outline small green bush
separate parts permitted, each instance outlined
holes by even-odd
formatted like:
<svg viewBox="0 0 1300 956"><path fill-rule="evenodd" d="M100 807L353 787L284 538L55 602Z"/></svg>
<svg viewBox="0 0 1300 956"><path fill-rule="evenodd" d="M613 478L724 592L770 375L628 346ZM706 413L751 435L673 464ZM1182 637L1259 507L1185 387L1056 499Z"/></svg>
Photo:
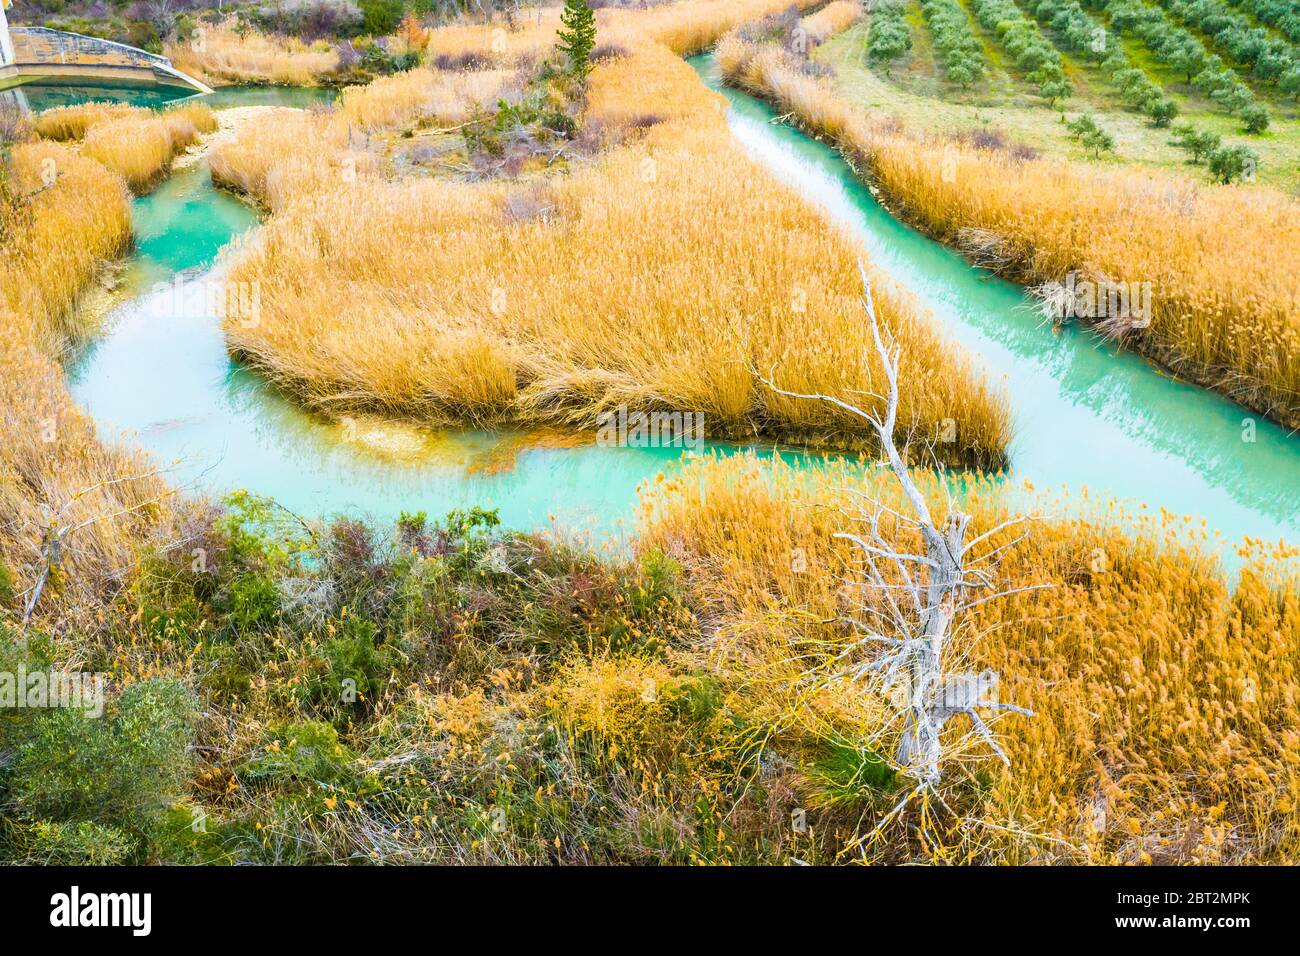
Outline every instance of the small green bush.
<svg viewBox="0 0 1300 956"><path fill-rule="evenodd" d="M14 805L28 818L67 822L86 821L146 833L180 790L190 771L188 748L196 711L191 694L178 682L168 679L152 679L132 684L120 694L103 717L91 717L79 709L55 709L35 720L28 740L17 750L10 783L10 796Z"/></svg>
<svg viewBox="0 0 1300 956"><path fill-rule="evenodd" d="M13 607L16 600L16 591L13 575L4 563L0 561L0 610Z"/></svg>
<svg viewBox="0 0 1300 956"><path fill-rule="evenodd" d="M1237 181L1248 181L1253 180L1258 161L1257 155L1248 147L1239 144L1219 148L1208 156L1209 171L1217 182L1225 185Z"/></svg>
<svg viewBox="0 0 1300 956"><path fill-rule="evenodd" d="M64 823L48 820L39 820L34 822L10 821L6 829L8 851L14 862L30 865L63 866L103 866L120 864L128 860L134 849L135 841L119 828L83 820L75 823Z"/></svg>
<svg viewBox="0 0 1300 956"><path fill-rule="evenodd" d="M244 765L238 776L251 783L281 784L294 783L338 784L351 777L350 763L355 757L340 742L338 731L329 724L317 720L274 725L267 733L265 744Z"/></svg>
<svg viewBox="0 0 1300 956"><path fill-rule="evenodd" d="M280 607L280 597L274 581L262 574L248 573L236 578L230 585L228 623L236 634L263 629L273 624L278 616Z"/></svg>
<svg viewBox="0 0 1300 956"><path fill-rule="evenodd" d="M358 5L363 15L362 31L372 36L384 36L394 33L400 23L404 9L402 0L360 0Z"/></svg>
<svg viewBox="0 0 1300 956"><path fill-rule="evenodd" d="M1071 134L1075 138L1095 157L1114 149L1114 139L1098 125L1093 117L1089 114L1083 114L1075 120L1066 125Z"/></svg>
<svg viewBox="0 0 1300 956"><path fill-rule="evenodd" d="M1187 151L1191 155L1191 163L1198 163L1205 160L1221 146L1221 136L1211 131L1197 130L1189 124L1178 127L1172 144Z"/></svg>
<svg viewBox="0 0 1300 956"><path fill-rule="evenodd" d="M899 788L900 782L896 773L885 759L871 750L843 739L826 741L807 772L811 787L810 802L814 807L840 809L858 812L879 805L882 797L892 793Z"/></svg>
<svg viewBox="0 0 1300 956"><path fill-rule="evenodd" d="M1253 135L1257 135L1266 131L1270 125L1271 119L1268 109L1260 103L1251 103L1240 110L1240 117L1245 131Z"/></svg>
<svg viewBox="0 0 1300 956"><path fill-rule="evenodd" d="M557 51L564 55L571 74L579 78L585 77L591 70L591 53L595 46L596 30L594 15L586 0L566 0L561 16L561 28L557 32Z"/></svg>
<svg viewBox="0 0 1300 956"><path fill-rule="evenodd" d="M301 684L298 696L302 702L329 716L347 716L362 708L385 687L394 668L395 654L392 648L380 642L382 638L375 623L362 617L349 615L341 621L332 635L321 643L313 655L317 663L317 672Z"/></svg>

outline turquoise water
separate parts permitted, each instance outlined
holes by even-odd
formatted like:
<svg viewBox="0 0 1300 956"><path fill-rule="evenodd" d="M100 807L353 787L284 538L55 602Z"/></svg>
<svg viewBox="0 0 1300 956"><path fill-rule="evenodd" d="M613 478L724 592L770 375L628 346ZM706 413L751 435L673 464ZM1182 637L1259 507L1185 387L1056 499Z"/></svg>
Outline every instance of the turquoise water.
<svg viewBox="0 0 1300 956"><path fill-rule="evenodd" d="M773 173L823 209L831 220L862 242L872 263L918 297L957 342L976 355L993 380L1005 384L1013 402L1015 438L1011 450L1013 477L1030 479L1039 488L1063 486L1185 514L1206 516L1208 526L1234 540L1246 537L1300 541L1300 438L1204 389L1171 380L1134 353L1123 353L1079 327L1051 328L1023 289L972 266L955 253L896 220L872 196L834 150L785 125L773 123L775 113L766 103L723 86L711 55L690 60L707 84L730 101L729 121L735 137Z"/></svg>
<svg viewBox="0 0 1300 956"><path fill-rule="evenodd" d="M207 103L215 109L232 106L276 105L305 108L317 104L332 103L338 93L332 89L241 86L219 88L211 94L199 96L188 90L172 87L142 88L136 87L82 86L43 84L25 84L17 88L21 91L31 109L38 112L45 109L94 101L122 102L152 108L160 108L190 99Z"/></svg>
<svg viewBox="0 0 1300 956"><path fill-rule="evenodd" d="M479 432L437 433L370 421L340 424L304 412L227 356L218 323L209 311L183 306L200 289L221 245L256 225L252 210L213 187L201 166L177 174L134 206L138 244L131 279L142 292L110 317L109 331L69 369L73 394L108 434L126 433L171 468L174 483L214 492L247 487L306 515L347 511L384 519L419 509L436 515L460 506L496 507L511 527L539 527L552 523L617 539L629 529L637 486L670 466L682 450L529 446L514 435ZM771 121L773 113L760 101L720 88L710 58L696 58L694 66L731 101L730 123L738 140L777 175L826 211L830 221L861 239L874 263L915 294L1011 395L1017 432L1012 451L1013 479L1089 493L1207 518L1208 526L1229 538L1300 539L1300 441L1261 419L1254 423L1254 442L1243 441L1243 420L1255 417L1210 393L1172 381L1133 355L1119 354L1084 331L1045 327L1022 289L993 277L895 220L879 206L832 150Z"/></svg>
<svg viewBox="0 0 1300 956"><path fill-rule="evenodd" d="M169 87L147 88L80 85L43 84L31 83L17 87L30 108L37 112L48 109L94 101L121 102L153 108L158 108L191 96L191 91Z"/></svg>

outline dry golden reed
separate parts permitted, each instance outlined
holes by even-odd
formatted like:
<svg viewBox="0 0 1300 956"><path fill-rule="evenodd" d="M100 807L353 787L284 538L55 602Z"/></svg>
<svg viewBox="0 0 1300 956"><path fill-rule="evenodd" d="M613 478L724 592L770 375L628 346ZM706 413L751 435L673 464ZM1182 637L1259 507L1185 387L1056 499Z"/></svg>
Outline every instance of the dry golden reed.
<svg viewBox="0 0 1300 956"><path fill-rule="evenodd" d="M703 411L711 435L742 438L760 435L854 447L869 439L858 420L825 406L787 400L760 386L755 368L795 390L878 391L879 375L860 314L859 248L732 143L720 100L704 88L691 68L665 47L642 40L631 55L600 64L591 75L587 119L610 127L657 110L660 122L567 175L519 182L385 181L378 160L349 147L347 131L332 117L269 118L213 155L213 175L263 199L276 214L232 264L232 279L261 289L260 323L227 323L230 345L274 380L316 405L369 405L421 418L593 427L599 413L619 407ZM900 341L910 394L899 423L901 441L930 445L950 422L959 439L936 450L947 462L1000 465L1008 438L1008 408L906 295L877 280L881 311ZM510 210L529 205L548 208L549 215L519 217Z"/></svg>
<svg viewBox="0 0 1300 956"><path fill-rule="evenodd" d="M820 10L801 19L800 24L803 30L803 38L808 47L819 45L832 36L845 30L860 20L864 13L863 4L857 0L834 0Z"/></svg>
<svg viewBox="0 0 1300 956"><path fill-rule="evenodd" d="M146 192L168 171L175 156L198 141L200 134L216 130L217 121L210 108L202 103L159 112L143 111L144 115L128 116L90 125L85 135L81 152L122 176L136 193Z"/></svg>
<svg viewBox="0 0 1300 956"><path fill-rule="evenodd" d="M952 142L907 135L891 117L871 117L839 96L833 81L803 73L791 55L772 46L752 45L732 35L718 44L718 61L728 82L765 97L813 131L829 138L873 176L902 217L1016 280L1032 284L1064 281L1069 274L1103 282L1150 283L1152 310L1149 327L1124 327L1123 340L1178 374L1221 392L1287 425L1300 426L1300 245L1300 203L1268 188L1202 186L1181 177L1139 168L1118 170L1056 160L1029 161Z"/></svg>
<svg viewBox="0 0 1300 956"><path fill-rule="evenodd" d="M965 822L924 850L899 838L870 852L883 858L992 863L1065 862L1137 863L1294 862L1300 849L1300 568L1294 548L1252 546L1234 589L1200 544L1199 530L1182 518L1140 519L1112 503L1058 501L1054 506L1087 516L1034 521L1027 538L1007 550L995 573L999 589L1051 582L1053 587L990 602L971 611L969 667L998 672L1003 700L1032 709L1035 716L1008 715L994 725L1011 766L991 757L968 769L988 782L972 791L961 768L949 768ZM841 688L810 696L799 676L845 647L843 578L855 568L850 550L831 536L847 524L841 510L855 504L844 488L873 488L888 502L891 490L853 468L834 466L810 475L737 457L699 460L647 492L640 548L664 550L681 561L713 630L703 637L714 668L747 684L745 710L796 737L860 740L872 731L870 713ZM1005 488L975 481L962 506L975 517L969 538L995 527L1009 514ZM946 496L932 479L922 479L938 516L946 510ZM993 535L989 550L1009 543L1019 528Z"/></svg>
<svg viewBox="0 0 1300 956"><path fill-rule="evenodd" d="M802 10L815 6L822 0L693 0L655 6L642 10L606 7L595 11L599 43L652 42L661 44L676 54L684 56L701 52L740 24L794 7ZM426 49L431 57L472 53L504 64L547 54L554 45L559 22L560 6L539 10L528 16L517 19L513 27L505 23L487 25L458 23L430 31Z"/></svg>
<svg viewBox="0 0 1300 956"><path fill-rule="evenodd" d="M105 262L124 254L131 242L130 198L119 177L60 144L38 142L15 147L10 164L20 192L32 199L0 249L0 332L6 344L0 351L0 560L16 577L22 592L34 581L51 515L68 525L87 524L67 537L61 568L48 587L49 600L61 599L65 609L91 617L104 593L120 584L133 561L140 528L156 513L160 482L134 477L148 473L149 466L129 453L103 446L95 437L94 427L67 396L59 359L65 344L81 333L69 320L78 297L95 279Z"/></svg>
<svg viewBox="0 0 1300 956"><path fill-rule="evenodd" d="M102 102L91 102L82 104L53 108L42 112L35 118L35 131L42 138L59 141L82 139L90 127L109 120L141 115L143 110L124 103Z"/></svg>
<svg viewBox="0 0 1300 956"><path fill-rule="evenodd" d="M292 86L316 86L339 71L340 63L338 52L325 42L309 44L295 38L274 36L248 31L242 35L227 24L202 26L198 40L177 41L166 45L165 52L176 68L211 85L238 83L263 83Z"/></svg>
<svg viewBox="0 0 1300 956"><path fill-rule="evenodd" d="M340 114L318 114L294 109L273 109L249 122L235 137L214 147L208 156L213 180L241 192L275 212L304 196L332 186L353 186L358 175L369 181L378 167L378 159L367 149L362 136L353 136Z"/></svg>
<svg viewBox="0 0 1300 956"><path fill-rule="evenodd" d="M89 103L44 111L36 118L35 129L40 136L53 140L83 140L82 153L122 176L135 192L146 192L170 167L171 162L178 153L197 142L200 135L212 132L217 128L217 119L210 107L202 103L192 103L158 111L114 103Z"/></svg>
<svg viewBox="0 0 1300 956"><path fill-rule="evenodd" d="M118 257L129 248L131 239L130 198L119 179L100 165L59 144L38 142L18 145L12 152L12 168L19 194L31 197L0 257L0 314L7 339L35 346L48 355L56 355L70 330L63 325L81 291L93 280L104 261Z"/></svg>
<svg viewBox="0 0 1300 956"><path fill-rule="evenodd" d="M401 129L420 123L453 124L464 122L478 109L494 106L514 74L510 70L445 71L428 68L419 68L376 80L364 86L348 87L342 93L342 113L361 130Z"/></svg>

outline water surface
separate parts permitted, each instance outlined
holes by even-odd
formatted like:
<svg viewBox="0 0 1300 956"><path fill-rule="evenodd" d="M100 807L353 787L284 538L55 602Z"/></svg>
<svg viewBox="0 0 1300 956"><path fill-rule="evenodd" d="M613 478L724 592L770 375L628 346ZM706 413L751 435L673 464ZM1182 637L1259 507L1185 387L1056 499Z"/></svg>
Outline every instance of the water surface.
<svg viewBox="0 0 1300 956"><path fill-rule="evenodd" d="M119 102L151 108L160 108L191 100L204 102L216 109L233 106L274 105L306 108L313 105L331 103L337 96L337 91L325 88L304 88L249 86L219 87L212 94L200 95L190 90L174 87L117 87L98 85L67 85L30 83L14 88L21 91L29 107L35 111L88 102Z"/></svg>

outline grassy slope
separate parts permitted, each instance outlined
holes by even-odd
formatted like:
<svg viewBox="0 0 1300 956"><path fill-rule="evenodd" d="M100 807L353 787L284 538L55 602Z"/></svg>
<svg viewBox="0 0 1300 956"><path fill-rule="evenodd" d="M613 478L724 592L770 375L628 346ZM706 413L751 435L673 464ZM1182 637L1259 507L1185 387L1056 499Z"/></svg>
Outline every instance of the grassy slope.
<svg viewBox="0 0 1300 956"><path fill-rule="evenodd" d="M1084 161L1089 158L1060 121L1061 115L1034 94L1031 86L1006 63L995 37L971 20L984 47L989 76L966 92L942 78L919 42L910 55L895 64L887 78L882 70L870 68L861 52L868 28L865 22L827 41L813 53L814 59L835 67L840 89L853 103L897 114L914 128L939 132L1000 128L1017 140L1051 155ZM1274 125L1262 137L1242 135L1239 122L1196 93L1176 75L1153 60L1140 42L1125 42L1130 56L1180 104L1179 122L1187 121L1222 134L1225 143L1244 142L1261 155L1259 182L1291 192L1300 192L1300 122L1295 104L1264 96L1274 115ZM1067 71L1076 85L1076 94L1067 105L1069 115L1091 111L1116 140L1116 154L1099 162L1114 164L1134 162L1203 176L1203 167L1188 166L1184 152L1170 144L1170 130L1154 129L1144 117L1125 109L1098 68L1066 56Z"/></svg>

